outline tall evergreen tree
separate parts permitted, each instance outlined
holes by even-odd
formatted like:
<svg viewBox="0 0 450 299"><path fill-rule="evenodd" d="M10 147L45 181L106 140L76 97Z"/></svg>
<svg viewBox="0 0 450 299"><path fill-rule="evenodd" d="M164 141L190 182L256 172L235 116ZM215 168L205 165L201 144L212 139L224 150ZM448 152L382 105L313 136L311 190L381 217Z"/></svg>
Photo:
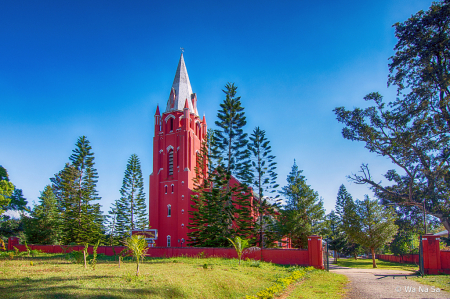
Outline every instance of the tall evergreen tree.
<svg viewBox="0 0 450 299"><path fill-rule="evenodd" d="M250 163L250 154L247 145L248 143L247 134L242 130L246 123L246 119L244 109L241 105L240 97L236 97L236 92L237 88L234 84L228 83L223 91L227 97L221 105L217 116L219 120L214 123L220 128L215 131L213 143L215 147L213 151L218 161L218 166L227 173L218 177L227 179L226 186L226 193L228 197L224 209L226 213L225 225L230 231L237 227L234 231L239 236L245 238L249 237L252 233L252 216L250 196L251 196L248 186L251 182ZM231 175L240 181L238 184L231 184Z"/></svg>
<svg viewBox="0 0 450 299"><path fill-rule="evenodd" d="M299 170L295 160L291 171L288 175L287 180L288 184L281 189L280 193L286 198L286 204L281 211L280 220L283 234L290 237L293 247L303 248L307 248L307 236L318 233L322 228L322 223L324 219L325 213L322 200L318 195L306 182L305 176L301 175L302 170Z"/></svg>
<svg viewBox="0 0 450 299"><path fill-rule="evenodd" d="M228 200L231 196L231 191L228 191L227 184L230 178L230 176L223 167L214 165L210 155L211 143L211 131L209 131L206 140L201 146L195 169L196 176L194 178L194 194L190 196L193 209L190 213L188 228L189 228L189 241L190 246L203 247L219 247L228 246L229 242L227 238L235 236L234 230L229 225L229 218L234 212L234 205L227 205Z"/></svg>
<svg viewBox="0 0 450 299"><path fill-rule="evenodd" d="M256 198L253 203L256 206L254 210L258 216L258 220L255 226L258 231L258 243L261 248L264 248L264 238L263 234L265 230L271 231L273 228L269 225L272 224L271 217L275 212L271 204L267 200L270 195L276 192L276 188L278 188L278 184L276 184L277 175L275 171L276 169L276 162L274 162L275 156L270 153L272 152L269 140L265 137L265 131L260 129L259 127L256 127L250 137L250 142L247 144L251 154L251 169L252 185L255 191L254 194ZM276 195L272 200L276 199L280 195ZM268 221L264 221L264 218L268 218Z"/></svg>
<svg viewBox="0 0 450 299"><path fill-rule="evenodd" d="M117 227L118 205L118 200L116 200L111 206L110 211L109 211L107 216L106 217L107 224L106 225L106 231L107 243L111 246L120 245L120 241L124 239L123 238L121 239L117 231Z"/></svg>
<svg viewBox="0 0 450 299"><path fill-rule="evenodd" d="M58 207L62 213L63 222L62 232L63 244L74 243L80 244L85 243L94 243L101 239L103 227L103 218L99 204L93 202L100 200L96 188L98 177L97 171L94 167L94 154L89 142L85 136L81 136L77 141L75 149L70 157L71 164L66 164L65 168L51 179L54 193L58 200Z"/></svg>
<svg viewBox="0 0 450 299"><path fill-rule="evenodd" d="M250 174L249 169L250 167L249 152L247 148L248 141L246 132L244 133L243 128L246 124L246 119L244 109L241 105L240 97L236 97L237 86L232 83L228 83L223 91L226 96L225 100L220 106L217 116L219 120L214 123L220 128L215 131L214 138L219 151L219 163L224 165L225 170L243 183L250 183Z"/></svg>
<svg viewBox="0 0 450 299"><path fill-rule="evenodd" d="M61 228L61 223L60 214L58 210L56 197L53 193L51 186L47 185L41 193L39 204L34 207L30 214L30 217L25 217L25 232L28 242L34 244L57 244L60 242L61 234L60 230Z"/></svg>
<svg viewBox="0 0 450 299"><path fill-rule="evenodd" d="M348 212L352 212L353 206L353 200L351 194L347 190L343 184L342 184L339 189L337 196L337 199L335 207L335 211L332 211L333 215L330 214L330 217L333 217L333 222L335 223L331 237L330 244L330 248L335 251L335 255L337 258L337 251L345 255L351 255L356 258L358 254L362 252L362 248L360 245L353 242L349 240L348 235L345 233L343 223L345 216L346 211Z"/></svg>
<svg viewBox="0 0 450 299"><path fill-rule="evenodd" d="M144 229L148 228L148 215L146 209L146 198L144 190L143 180L140 161L137 155L133 154L129 159L125 172L122 187L120 191L121 196L117 203L116 231L122 239L130 236L130 231L136 229Z"/></svg>
<svg viewBox="0 0 450 299"><path fill-rule="evenodd" d="M344 225L344 229L351 240L360 245L371 250L373 263L373 268L377 267L375 259L375 250L390 242L397 232L398 227L395 225L396 215L391 207L387 208L378 203L377 200L370 200L367 194L364 201L357 200L352 206L347 206L345 210Z"/></svg>

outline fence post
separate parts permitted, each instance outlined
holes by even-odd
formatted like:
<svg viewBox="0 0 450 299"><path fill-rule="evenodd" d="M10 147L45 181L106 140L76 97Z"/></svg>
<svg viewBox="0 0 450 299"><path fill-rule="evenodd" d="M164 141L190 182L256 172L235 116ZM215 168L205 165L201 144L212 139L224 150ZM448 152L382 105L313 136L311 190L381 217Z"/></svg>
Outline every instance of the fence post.
<svg viewBox="0 0 450 299"><path fill-rule="evenodd" d="M423 264L424 268L424 274L439 274L440 268L441 270L440 253L439 240L441 239L437 236L430 234L422 235Z"/></svg>
<svg viewBox="0 0 450 299"><path fill-rule="evenodd" d="M323 258L322 237L315 235L308 237L308 248L309 262L309 266L312 266L318 269L324 269Z"/></svg>

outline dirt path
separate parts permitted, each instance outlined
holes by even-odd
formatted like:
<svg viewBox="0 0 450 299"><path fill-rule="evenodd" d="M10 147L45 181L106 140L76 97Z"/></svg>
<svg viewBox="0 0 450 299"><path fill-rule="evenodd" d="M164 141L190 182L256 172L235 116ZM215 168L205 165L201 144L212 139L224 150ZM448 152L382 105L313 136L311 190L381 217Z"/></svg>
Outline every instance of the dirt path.
<svg viewBox="0 0 450 299"><path fill-rule="evenodd" d="M450 293L442 291L435 287L420 284L411 279L412 272L401 270L367 269L361 269L342 267L334 265L330 265L330 272L344 274L349 278L350 282L347 287L349 290L346 298L352 299L369 298L450 298Z"/></svg>

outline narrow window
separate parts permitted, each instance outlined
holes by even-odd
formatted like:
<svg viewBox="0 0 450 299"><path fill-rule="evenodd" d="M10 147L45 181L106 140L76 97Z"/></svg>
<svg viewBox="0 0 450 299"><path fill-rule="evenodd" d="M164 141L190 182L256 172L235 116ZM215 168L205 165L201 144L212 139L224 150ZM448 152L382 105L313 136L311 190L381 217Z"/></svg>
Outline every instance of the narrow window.
<svg viewBox="0 0 450 299"><path fill-rule="evenodd" d="M174 131L173 130L174 121L173 118L170 118L169 123L170 121L170 131Z"/></svg>
<svg viewBox="0 0 450 299"><path fill-rule="evenodd" d="M168 186L166 184L164 188L165 188L165 194L167 194L168 188Z"/></svg>
<svg viewBox="0 0 450 299"><path fill-rule="evenodd" d="M169 170L168 174L169 176L173 176L173 149L171 149L169 150L168 159L168 170Z"/></svg>
<svg viewBox="0 0 450 299"><path fill-rule="evenodd" d="M171 187L171 193L174 193L174 184L172 184Z"/></svg>
<svg viewBox="0 0 450 299"><path fill-rule="evenodd" d="M169 234L167 237L167 247L171 247L171 237Z"/></svg>
<svg viewBox="0 0 450 299"><path fill-rule="evenodd" d="M171 217L171 205L169 205L171 204L167 205L167 217Z"/></svg>

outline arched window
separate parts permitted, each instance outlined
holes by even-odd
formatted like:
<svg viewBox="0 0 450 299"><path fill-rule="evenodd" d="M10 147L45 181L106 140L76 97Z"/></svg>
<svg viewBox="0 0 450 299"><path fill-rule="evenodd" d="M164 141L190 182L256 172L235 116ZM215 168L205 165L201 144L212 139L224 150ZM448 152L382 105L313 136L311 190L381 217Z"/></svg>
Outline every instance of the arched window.
<svg viewBox="0 0 450 299"><path fill-rule="evenodd" d="M167 237L167 247L171 247L171 237L169 234Z"/></svg>
<svg viewBox="0 0 450 299"><path fill-rule="evenodd" d="M201 133L200 128L200 124L198 121L196 124L196 129L195 127L196 133L196 134L199 138L200 140L200 131Z"/></svg>
<svg viewBox="0 0 450 299"><path fill-rule="evenodd" d="M167 217L171 217L171 205L169 205L171 204L167 205Z"/></svg>
<svg viewBox="0 0 450 299"><path fill-rule="evenodd" d="M196 151L196 167L199 168L200 166L200 155L198 151Z"/></svg>
<svg viewBox="0 0 450 299"><path fill-rule="evenodd" d="M171 117L169 121L170 127L170 131L173 131L174 123L174 119L172 118Z"/></svg>
<svg viewBox="0 0 450 299"><path fill-rule="evenodd" d="M174 193L174 184L172 184L171 187L171 193Z"/></svg>
<svg viewBox="0 0 450 299"><path fill-rule="evenodd" d="M173 176L173 149L170 149L168 155L168 174L169 176Z"/></svg>
<svg viewBox="0 0 450 299"><path fill-rule="evenodd" d="M165 193L166 195L168 191L168 187L166 184L164 188Z"/></svg>

